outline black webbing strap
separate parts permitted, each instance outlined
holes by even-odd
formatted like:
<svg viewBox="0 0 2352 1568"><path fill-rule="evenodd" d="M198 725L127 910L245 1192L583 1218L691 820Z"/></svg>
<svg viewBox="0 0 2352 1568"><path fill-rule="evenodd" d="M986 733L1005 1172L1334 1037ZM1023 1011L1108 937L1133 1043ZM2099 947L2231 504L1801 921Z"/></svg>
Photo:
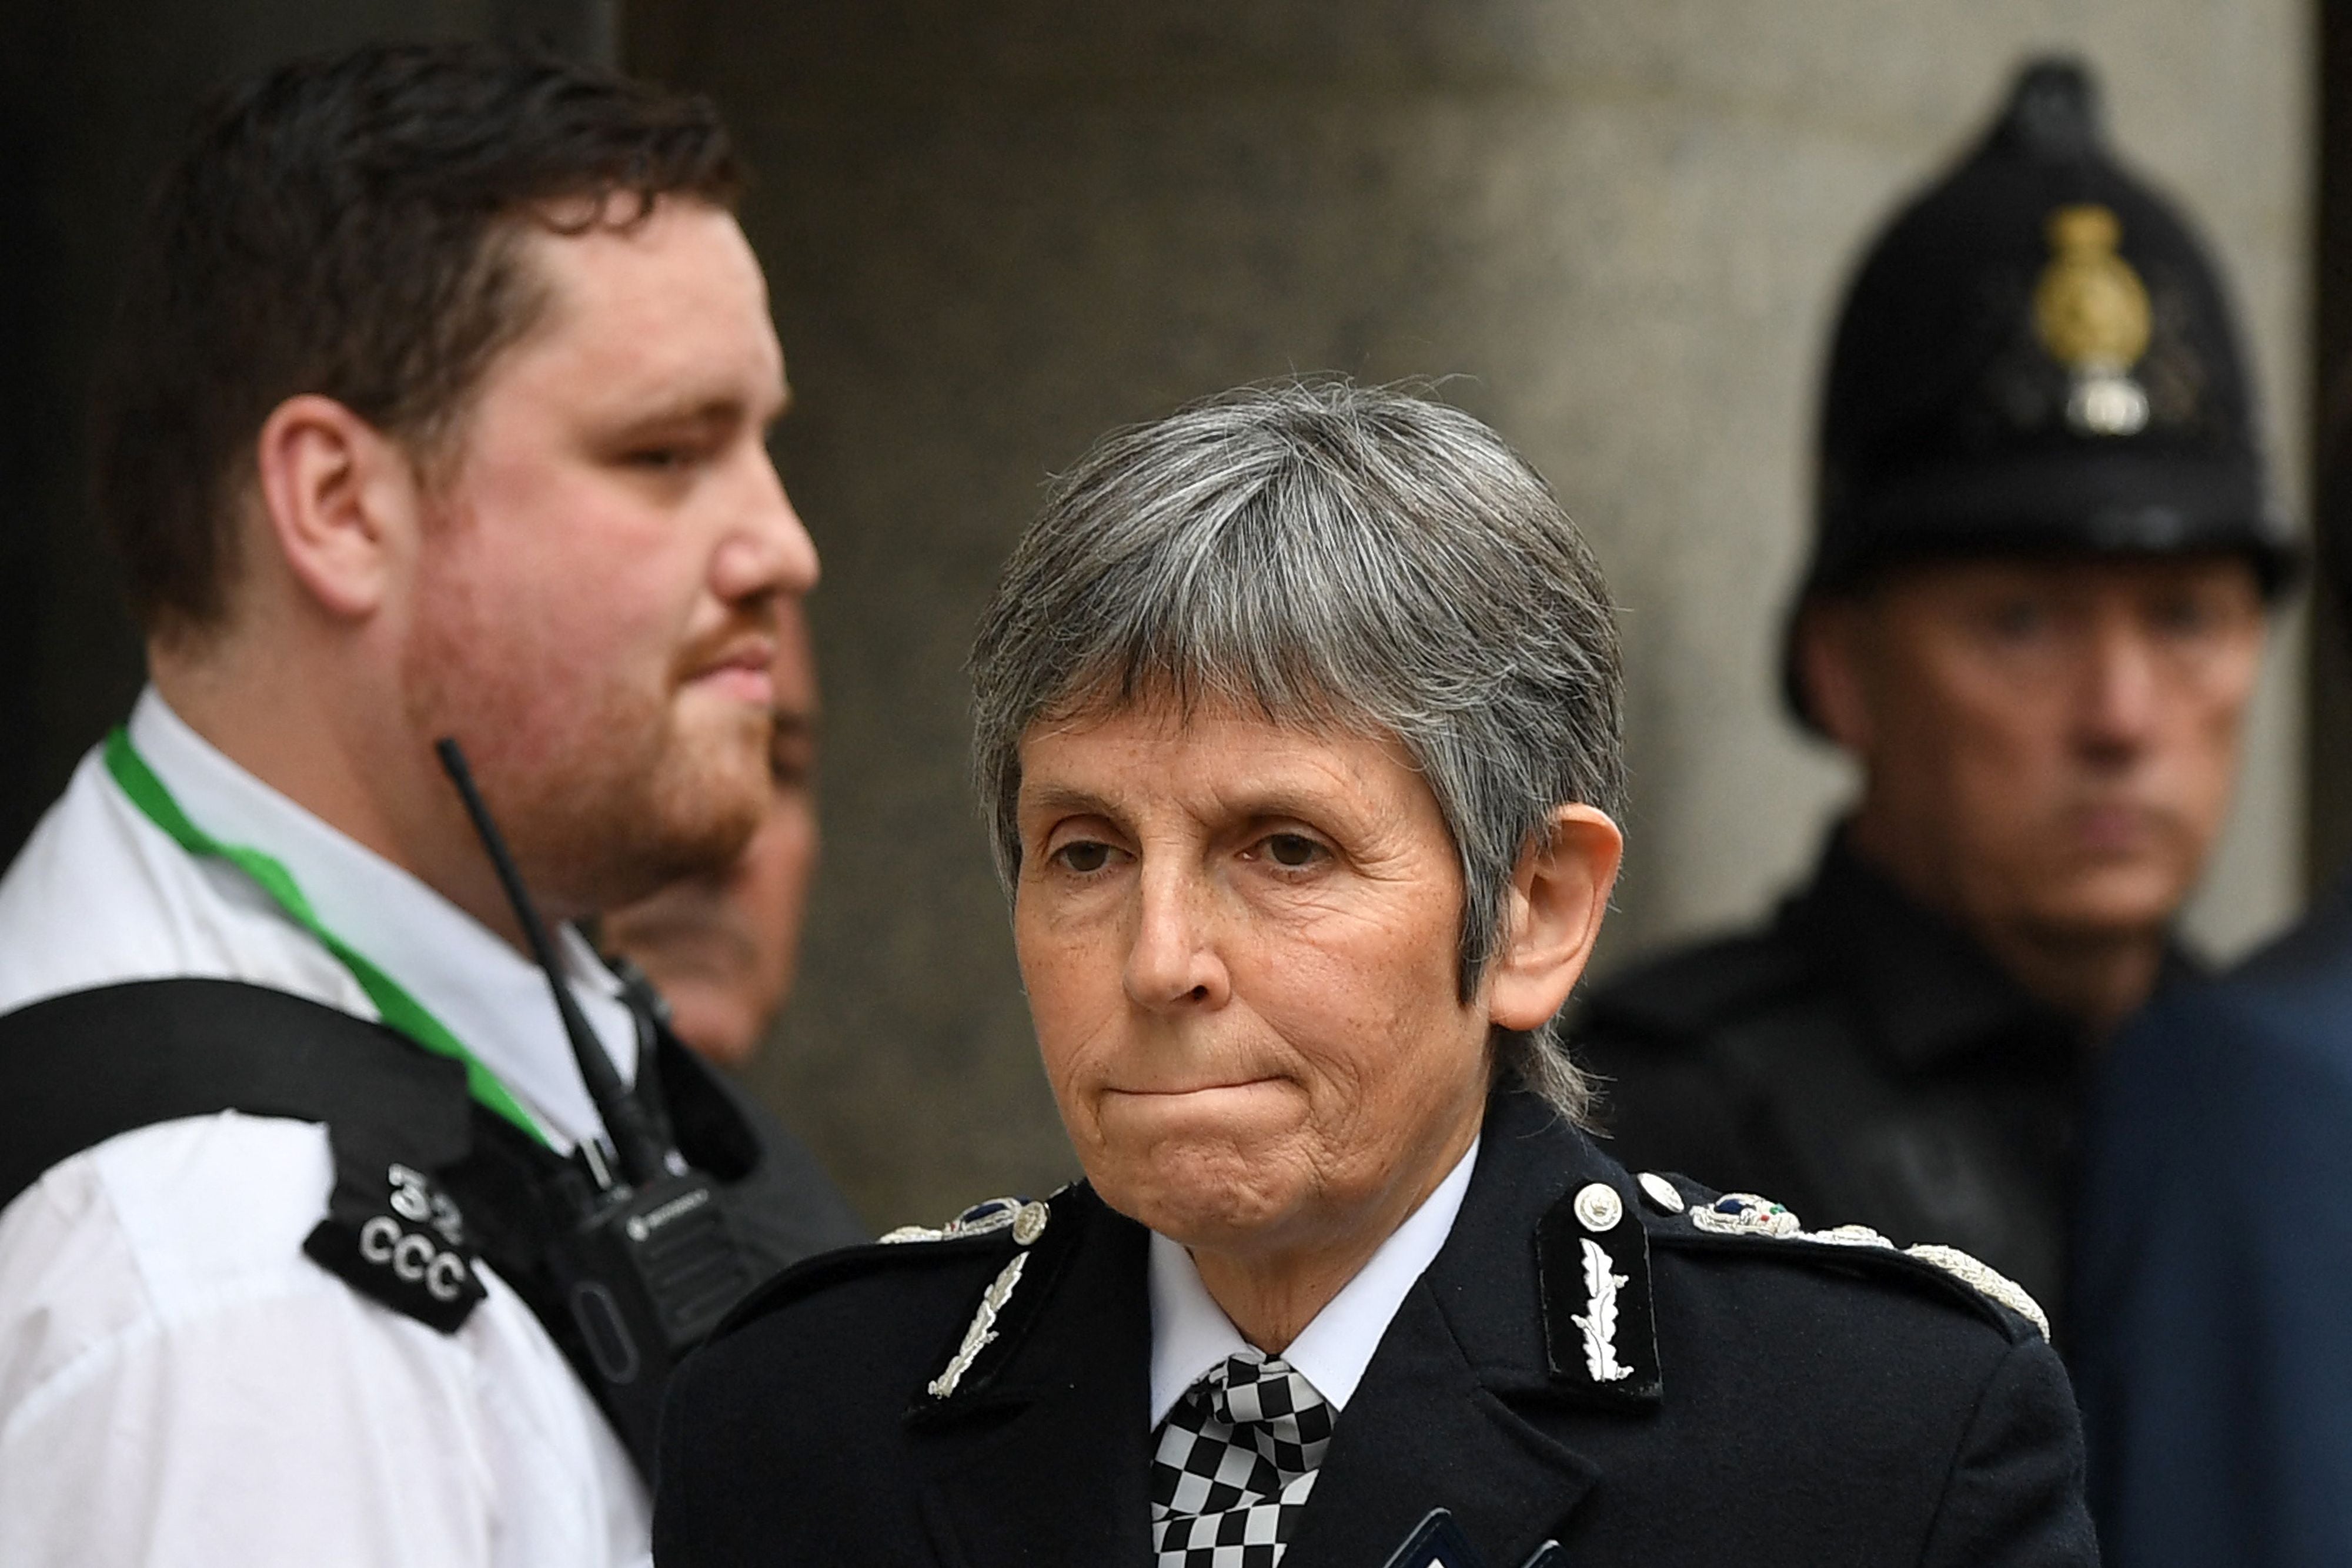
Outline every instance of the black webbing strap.
<svg viewBox="0 0 2352 1568"><path fill-rule="evenodd" d="M431 1053L387 1028L285 993L236 982L175 977L68 993L0 1017L0 1208L59 1163L117 1134L159 1123L231 1111L326 1124L337 1185L303 1251L359 1291L444 1333L455 1332L483 1293L470 1260L485 1260L522 1298L650 1479L653 1434L665 1375L614 1381L603 1374L570 1298L575 1281L612 1261L595 1249L585 1173L470 1097L463 1062ZM749 1283L811 1251L862 1239L855 1219L811 1161L779 1129L770 1134L718 1077L641 1011L641 1044L656 1067L638 1086L656 1115L675 1125L686 1157L716 1181Z"/></svg>
<svg viewBox="0 0 2352 1568"><path fill-rule="evenodd" d="M4 1207L52 1166L119 1134L158 1123L230 1111L385 1131L420 1168L436 1169L464 1158L470 1147L469 1103L462 1063L431 1055L387 1028L289 994L232 980L175 978L116 985L59 996L0 1017L0 1207Z"/></svg>

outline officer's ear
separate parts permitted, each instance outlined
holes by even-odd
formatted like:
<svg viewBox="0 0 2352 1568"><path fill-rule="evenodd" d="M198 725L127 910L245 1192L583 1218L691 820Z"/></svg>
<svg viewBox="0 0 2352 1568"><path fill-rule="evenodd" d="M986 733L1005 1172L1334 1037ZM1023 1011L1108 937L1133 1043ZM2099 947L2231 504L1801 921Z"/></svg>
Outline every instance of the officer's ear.
<svg viewBox="0 0 2352 1568"><path fill-rule="evenodd" d="M312 393L286 399L267 418L256 444L256 466L263 523L292 578L316 607L337 619L364 619L381 607L396 565L410 553L422 498L414 465L403 446L338 401Z"/></svg>
<svg viewBox="0 0 2352 1568"><path fill-rule="evenodd" d="M1809 717L1832 741L1856 757L1867 756L1874 727L1865 670L1868 605L1860 596L1842 595L1813 598L1801 611L1793 636L1797 674Z"/></svg>
<svg viewBox="0 0 2352 1568"><path fill-rule="evenodd" d="M1609 815L1591 806L1570 804L1553 809L1547 836L1523 852L1508 889L1502 940L1488 973L1489 1022L1505 1029L1522 1031L1537 1030L1560 1010L1591 956L1622 856L1622 834Z"/></svg>

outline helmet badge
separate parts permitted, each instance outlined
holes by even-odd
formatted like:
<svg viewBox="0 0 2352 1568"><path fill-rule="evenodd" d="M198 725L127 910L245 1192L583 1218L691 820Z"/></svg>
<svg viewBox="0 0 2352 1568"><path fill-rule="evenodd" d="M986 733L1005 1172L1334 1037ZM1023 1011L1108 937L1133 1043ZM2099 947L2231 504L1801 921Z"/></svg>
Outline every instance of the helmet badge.
<svg viewBox="0 0 2352 1568"><path fill-rule="evenodd" d="M2053 256L2035 287L2032 302L2036 332L2044 349L2071 372L2073 383L2066 407L2067 421L2078 433L2094 436L2129 436L2147 425L2150 407L2146 391L2130 373L2147 348L2151 328L2149 297L2137 273L2116 251L2121 229L2114 212L2099 204L2058 207L2048 218L2047 231Z"/></svg>

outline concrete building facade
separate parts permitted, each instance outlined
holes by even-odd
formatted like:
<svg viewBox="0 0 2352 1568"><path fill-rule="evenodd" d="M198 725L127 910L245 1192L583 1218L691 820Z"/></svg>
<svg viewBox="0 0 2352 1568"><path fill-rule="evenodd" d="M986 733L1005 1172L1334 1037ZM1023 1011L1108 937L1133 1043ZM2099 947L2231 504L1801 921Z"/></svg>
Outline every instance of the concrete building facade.
<svg viewBox="0 0 2352 1568"><path fill-rule="evenodd" d="M2291 499L2301 495L2309 16L2294 0L2019 0L1930 9L1826 0L1498 0L1093 7L885 0L852 7L638 5L623 30L630 65L717 96L761 170L747 221L768 266L799 406L779 440L788 481L824 553L826 579L812 606L829 700L825 862L803 989L761 1071L762 1086L833 1160L877 1222L915 1218L993 1190L1050 1186L1068 1167L1033 1059L1003 913L960 771L964 719L960 666L976 612L1043 479L1100 431L1233 383L1299 371L1431 379L1528 453L1596 542L1624 613L1635 789L1631 851L1606 962L1648 944L1753 915L1801 869L1850 780L1778 710L1772 651L1807 525L1815 382L1846 270L1889 209L1979 132L2021 57L2050 47L2082 53L2104 77L2116 143L2195 214L2225 262L2252 335L2272 444ZM2292 627L2263 692L2241 808L2192 928L2227 952L2283 920L2301 898L2300 659Z"/></svg>
<svg viewBox="0 0 2352 1568"><path fill-rule="evenodd" d="M0 244L0 476L14 515L0 547L0 852L12 847L136 687L139 653L81 507L80 396L140 195L204 86L278 57L373 37L529 32L716 96L761 172L745 219L767 265L799 405L778 439L787 480L824 550L826 580L812 605L828 702L824 810L827 846L800 993L758 1072L758 1085L832 1165L877 1225L929 1217L990 1192L1049 1188L1071 1168L1031 1048L1002 904L963 781L963 656L976 613L1044 479L1104 429L1237 382L1304 371L1423 379L1497 426L1545 471L1601 552L1622 610L1632 689L1633 848L1604 959L1754 914L1804 865L1850 779L1778 711L1772 651L1803 543L1816 378L1846 270L1890 207L1976 135L2021 57L2049 47L2080 52L2104 77L2116 143L2194 214L2225 264L2248 328L2285 497L2301 508L2317 23L2307 0L1997 0L1934 8L1853 0L1273 1L1247 7L878 0L829 6L717 0L470 0L306 6L278 0L126 0L100 7L0 7L10 234ZM2305 874L2303 658L2292 623L2265 685L2241 808L2191 927L2224 953L2279 924L2299 901Z"/></svg>

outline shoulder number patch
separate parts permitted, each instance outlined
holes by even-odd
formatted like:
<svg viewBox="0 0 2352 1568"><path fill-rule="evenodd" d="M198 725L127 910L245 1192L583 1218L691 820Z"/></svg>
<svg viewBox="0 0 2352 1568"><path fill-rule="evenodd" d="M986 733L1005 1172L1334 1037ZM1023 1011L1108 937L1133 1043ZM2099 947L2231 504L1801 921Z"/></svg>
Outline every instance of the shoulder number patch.
<svg viewBox="0 0 2352 1568"><path fill-rule="evenodd" d="M352 1141L330 1131L336 1155L336 1181L327 1213L304 1241L304 1254L362 1293L444 1333L455 1333L487 1293L473 1268L475 1255L459 1208L426 1175L376 1150L353 1149Z"/></svg>

